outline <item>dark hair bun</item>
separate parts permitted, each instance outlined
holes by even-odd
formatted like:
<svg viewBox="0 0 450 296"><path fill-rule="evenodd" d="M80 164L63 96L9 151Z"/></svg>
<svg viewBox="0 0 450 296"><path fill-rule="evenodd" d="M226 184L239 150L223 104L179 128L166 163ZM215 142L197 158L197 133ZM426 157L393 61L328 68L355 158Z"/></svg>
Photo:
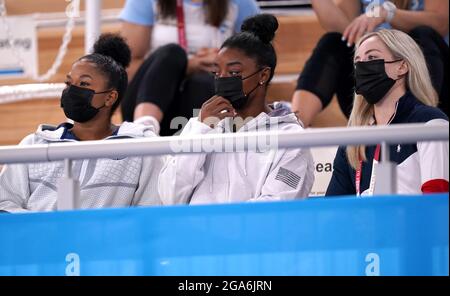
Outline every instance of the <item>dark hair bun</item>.
<svg viewBox="0 0 450 296"><path fill-rule="evenodd" d="M278 22L275 16L268 14L260 14L249 18L244 21L241 27L242 32L249 32L253 34L259 38L262 42L266 43L270 43L274 39L275 33L278 28Z"/></svg>
<svg viewBox="0 0 450 296"><path fill-rule="evenodd" d="M114 60L120 65L127 69L131 61L131 51L125 40L120 36L116 34L106 33L108 34L102 34L94 45L94 53L99 54L110 57Z"/></svg>

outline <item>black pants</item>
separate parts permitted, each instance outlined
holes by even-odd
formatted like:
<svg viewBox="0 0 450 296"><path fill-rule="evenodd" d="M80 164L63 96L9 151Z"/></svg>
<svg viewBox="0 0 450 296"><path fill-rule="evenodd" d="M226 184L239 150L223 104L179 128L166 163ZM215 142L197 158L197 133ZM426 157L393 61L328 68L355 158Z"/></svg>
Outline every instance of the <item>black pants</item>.
<svg viewBox="0 0 450 296"><path fill-rule="evenodd" d="M160 136L168 136L172 135L182 128L179 124L186 120L181 120L172 122L172 120L178 117L182 117L187 119L192 118L194 109L200 109L203 103L214 95L214 79L209 73L201 72L186 77L186 70L188 62L187 56L184 50L179 46L174 44L170 44L157 49L141 66L133 79L130 83L128 89L121 106L122 116L125 121L133 121L135 107L139 104L146 102L155 104L162 110L164 117L161 123Z"/></svg>
<svg viewBox="0 0 450 296"><path fill-rule="evenodd" d="M347 117L350 115L353 103L355 82L353 62L354 48L347 47L346 43L341 40L342 36L340 33L327 33L322 37L305 66L298 80L297 90L305 90L314 94L320 98L324 108L330 103L334 95L337 95L340 108ZM448 115L448 105L449 73L448 62L449 48L441 36L436 31L429 27L421 26L412 30L409 34L421 47L424 53L430 72L433 84L439 95L440 101L439 107Z"/></svg>

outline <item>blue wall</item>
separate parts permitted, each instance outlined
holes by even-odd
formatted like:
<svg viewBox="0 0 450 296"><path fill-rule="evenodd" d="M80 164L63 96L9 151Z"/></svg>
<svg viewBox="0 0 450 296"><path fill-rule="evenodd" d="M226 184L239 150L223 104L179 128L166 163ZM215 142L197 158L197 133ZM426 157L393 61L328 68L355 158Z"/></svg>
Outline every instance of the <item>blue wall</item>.
<svg viewBox="0 0 450 296"><path fill-rule="evenodd" d="M44 213L18 215L0 214L0 275L62 275L71 274L92 275L364 275L369 274L392 275L449 275L449 217L448 194L422 197L391 197L358 199L352 198L271 203L210 206L144 208Z"/></svg>

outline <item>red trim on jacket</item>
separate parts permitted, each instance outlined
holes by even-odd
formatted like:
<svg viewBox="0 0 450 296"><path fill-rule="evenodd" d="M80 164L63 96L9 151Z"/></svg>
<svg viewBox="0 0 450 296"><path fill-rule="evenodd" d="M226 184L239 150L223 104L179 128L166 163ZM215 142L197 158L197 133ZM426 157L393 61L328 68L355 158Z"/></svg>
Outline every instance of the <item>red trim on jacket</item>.
<svg viewBox="0 0 450 296"><path fill-rule="evenodd" d="M439 193L445 193L449 192L449 183L447 180L441 179L434 179L436 180L431 180L422 185L421 189L424 194Z"/></svg>

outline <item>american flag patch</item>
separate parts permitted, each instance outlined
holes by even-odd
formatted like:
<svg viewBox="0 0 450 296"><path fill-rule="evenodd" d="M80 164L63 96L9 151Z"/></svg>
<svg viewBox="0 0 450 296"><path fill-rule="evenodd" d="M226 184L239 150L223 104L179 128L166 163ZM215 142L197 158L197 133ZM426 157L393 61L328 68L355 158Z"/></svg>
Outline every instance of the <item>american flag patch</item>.
<svg viewBox="0 0 450 296"><path fill-rule="evenodd" d="M275 179L276 180L280 181L295 189L297 188L301 179L301 177L289 170L288 170L281 167L280 168Z"/></svg>

